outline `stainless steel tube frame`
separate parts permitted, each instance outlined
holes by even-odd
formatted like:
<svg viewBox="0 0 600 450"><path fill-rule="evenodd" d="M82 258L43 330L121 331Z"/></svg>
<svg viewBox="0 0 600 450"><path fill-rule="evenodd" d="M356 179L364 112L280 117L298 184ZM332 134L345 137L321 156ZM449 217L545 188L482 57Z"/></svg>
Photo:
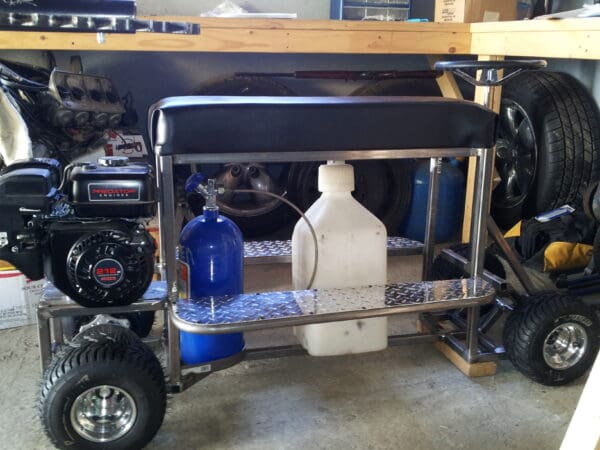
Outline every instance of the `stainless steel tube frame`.
<svg viewBox="0 0 600 450"><path fill-rule="evenodd" d="M430 159L428 195L428 201L426 219L426 225L424 237L423 265L422 274L423 280L431 280L431 268L433 263L435 247L435 239L437 216L437 210L439 194L439 181L442 165L442 159L438 157Z"/></svg>
<svg viewBox="0 0 600 450"><path fill-rule="evenodd" d="M166 281L169 307L177 298L177 257L176 253L178 229L181 225L176 223L176 208L173 167L174 163L172 156L160 156L157 151L156 165L158 173L157 182L160 199L158 208L159 212L160 247L160 271L162 279ZM181 385L181 370L179 340L179 333L171 320L170 308L166 308L164 324L167 336L166 343L167 364L170 383L177 386Z"/></svg>
<svg viewBox="0 0 600 450"><path fill-rule="evenodd" d="M482 276L484 265L487 231L487 218L490 205L491 191L491 182L493 170L493 160L494 152L493 148L481 148L477 158L476 179L473 200L473 205L471 231L471 263L470 272L471 278L476 279ZM478 357L478 336L479 308L469 308L467 316L467 356L468 362L476 362Z"/></svg>
<svg viewBox="0 0 600 450"><path fill-rule="evenodd" d="M428 241L430 248L426 257L431 259L433 251L435 220L435 207L439 190L437 171L440 157L478 156L478 164L476 198L473 219L474 230L471 235L476 238L472 246L479 255L474 261L482 261L484 249L481 229L485 230L485 216L489 207L489 187L491 183L491 149L451 148L439 148L435 149L408 149L396 150L392 149L361 151L312 152L260 153L252 154L252 160L259 162L284 162L326 160L330 159L343 160L430 158L433 175L430 185L429 198L433 203L428 210ZM157 182L160 199L159 204L159 221L161 244L161 273L168 286L168 300L170 304L177 300L176 237L180 224L175 223L176 209L173 168L174 164L241 162L248 160L248 154L231 153L160 156L160 148L156 148ZM177 387L183 387L179 342L179 331L173 322L169 306L166 311L165 325L167 336L167 360L170 385ZM469 316L474 325L469 333L469 353L474 360L477 354L477 317L470 317L478 312L478 307L469 308ZM476 263L473 274L481 274L482 264ZM480 191L487 188L487 194L481 196Z"/></svg>
<svg viewBox="0 0 600 450"><path fill-rule="evenodd" d="M339 160L396 159L432 158L449 157L461 157L476 156L478 153L477 149L469 148L447 148L419 149L393 149L371 150L325 151L291 152L259 152L250 154L246 153L187 154L172 156L173 164L215 163L232 162L246 163L250 157L255 162L293 162ZM162 158L172 158L170 157L158 157Z"/></svg>
<svg viewBox="0 0 600 450"><path fill-rule="evenodd" d="M165 309L164 300L158 300L142 302L124 306L85 308L72 301L60 301L54 300L48 301L42 300L38 306L37 311L38 337L42 372L46 369L51 360L53 344L62 343L62 326L58 321L62 318L68 317L93 316L100 314L120 314L134 312L156 311Z"/></svg>

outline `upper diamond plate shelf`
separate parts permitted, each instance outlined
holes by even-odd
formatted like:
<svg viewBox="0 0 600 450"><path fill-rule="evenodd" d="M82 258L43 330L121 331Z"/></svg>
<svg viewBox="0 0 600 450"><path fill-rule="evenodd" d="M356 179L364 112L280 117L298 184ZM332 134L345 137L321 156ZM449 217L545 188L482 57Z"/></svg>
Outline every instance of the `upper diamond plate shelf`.
<svg viewBox="0 0 600 450"><path fill-rule="evenodd" d="M483 280L462 279L427 282L405 283L357 288L332 289L260 293L218 297L207 297L198 299L180 300L174 306L173 320L180 329L194 333L211 334L259 329L380 316L411 312L438 311L473 306L491 302L495 292L492 286Z"/></svg>
<svg viewBox="0 0 600 450"><path fill-rule="evenodd" d="M244 243L244 256L245 264L264 264L287 263L291 262L291 240L274 240L272 241L249 241ZM388 253L390 256L403 255L417 255L422 253L423 249L423 243L402 237L388 237Z"/></svg>

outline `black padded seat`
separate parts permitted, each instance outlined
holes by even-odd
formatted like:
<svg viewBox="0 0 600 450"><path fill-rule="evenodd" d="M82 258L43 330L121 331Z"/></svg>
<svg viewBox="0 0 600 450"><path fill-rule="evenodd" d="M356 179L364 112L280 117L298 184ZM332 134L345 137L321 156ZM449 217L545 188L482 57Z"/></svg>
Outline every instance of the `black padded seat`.
<svg viewBox="0 0 600 450"><path fill-rule="evenodd" d="M236 153L363 150L447 148L488 148L494 145L496 114L483 106L468 101L431 97L258 97L190 96L166 98L152 106L149 115L149 131L155 151L162 156L205 153Z"/></svg>

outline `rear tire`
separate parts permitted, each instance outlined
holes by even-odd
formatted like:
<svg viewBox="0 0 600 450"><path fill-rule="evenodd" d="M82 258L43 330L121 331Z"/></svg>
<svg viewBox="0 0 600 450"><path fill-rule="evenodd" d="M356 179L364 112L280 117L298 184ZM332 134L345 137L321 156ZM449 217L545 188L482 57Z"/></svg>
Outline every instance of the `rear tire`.
<svg viewBox="0 0 600 450"><path fill-rule="evenodd" d="M44 430L53 444L60 449L82 449L86 450L143 448L154 436L162 424L166 407L166 390L163 371L154 353L139 341L127 344L121 340L100 339L77 347L67 347L65 351L57 355L45 373L41 389L39 413ZM93 406L99 401L106 401L109 405L101 411Z"/></svg>
<svg viewBox="0 0 600 450"><path fill-rule="evenodd" d="M130 329L118 325L108 324L103 324L99 325L96 325L76 335L69 343L70 347L78 348L93 343L97 344L102 343L117 343L125 346L136 345L140 345L141 343L139 336Z"/></svg>
<svg viewBox="0 0 600 450"><path fill-rule="evenodd" d="M113 314L112 316L118 319L127 319L130 324L129 330L135 333L138 337L143 338L147 337L152 330L155 319L155 311L145 311L141 312L137 312L120 314ZM95 316L79 316L73 318L73 336L77 335L80 328L93 320Z"/></svg>
<svg viewBox="0 0 600 450"><path fill-rule="evenodd" d="M513 311L506 322L503 332L503 338L508 358L519 371L534 381L547 385L553 386L566 384L582 376L592 365L597 354L600 336L600 322L594 310L573 297L556 292L546 292L527 297L524 304Z"/></svg>

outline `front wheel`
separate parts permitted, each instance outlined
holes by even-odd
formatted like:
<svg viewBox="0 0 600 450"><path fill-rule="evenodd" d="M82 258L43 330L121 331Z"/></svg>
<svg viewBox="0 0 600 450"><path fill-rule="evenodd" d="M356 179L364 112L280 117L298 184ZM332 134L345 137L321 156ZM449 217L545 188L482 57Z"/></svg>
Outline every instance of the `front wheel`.
<svg viewBox="0 0 600 450"><path fill-rule="evenodd" d="M507 356L518 370L536 382L551 386L566 384L580 377L590 368L598 351L600 336L600 322L594 310L573 297L555 292L546 292L534 295L528 298L526 303L512 312L506 323L503 334Z"/></svg>
<svg viewBox="0 0 600 450"><path fill-rule="evenodd" d="M79 346L68 347L63 353L57 355L45 374L42 385L40 403L40 416L45 432L56 447L62 449L123 449L142 448L152 439L162 424L166 406L166 391L163 371L154 353L146 346L135 338L127 339L102 339L92 340Z"/></svg>

